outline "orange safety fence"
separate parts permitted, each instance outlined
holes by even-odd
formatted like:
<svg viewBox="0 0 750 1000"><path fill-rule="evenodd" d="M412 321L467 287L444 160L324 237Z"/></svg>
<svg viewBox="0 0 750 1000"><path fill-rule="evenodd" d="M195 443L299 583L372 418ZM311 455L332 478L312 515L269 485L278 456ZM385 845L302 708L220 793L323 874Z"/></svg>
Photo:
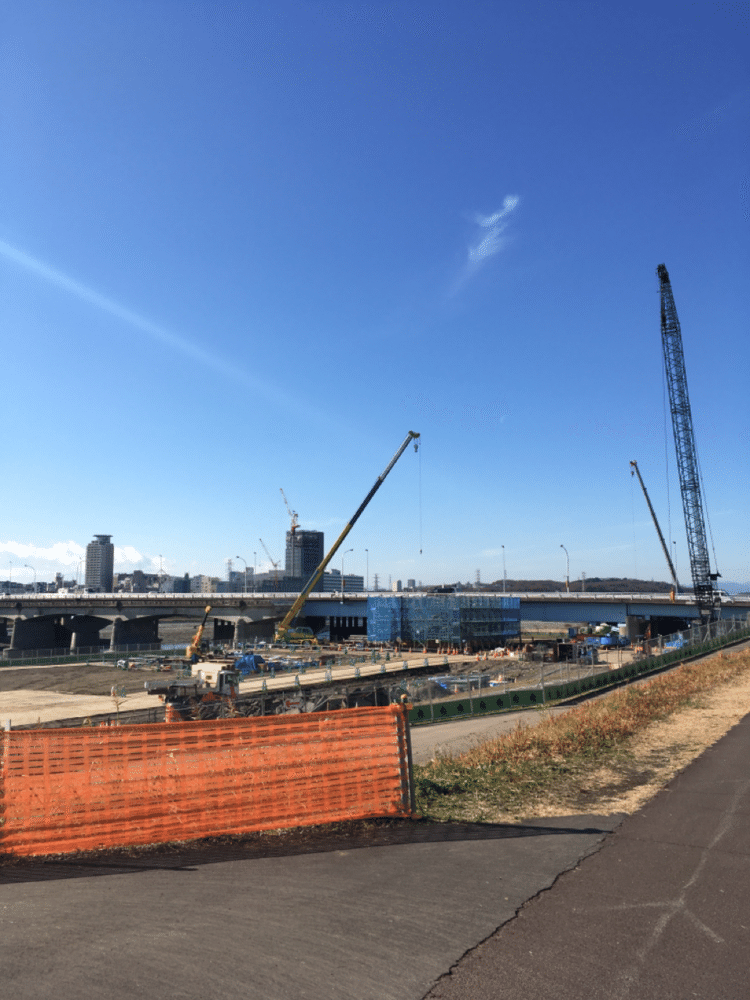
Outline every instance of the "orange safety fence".
<svg viewBox="0 0 750 1000"><path fill-rule="evenodd" d="M106 847L158 843L381 816L408 816L412 814L408 723L405 708L397 705L304 714L96 728L29 730L3 732L0 774L0 852L22 855L55 854Z"/></svg>

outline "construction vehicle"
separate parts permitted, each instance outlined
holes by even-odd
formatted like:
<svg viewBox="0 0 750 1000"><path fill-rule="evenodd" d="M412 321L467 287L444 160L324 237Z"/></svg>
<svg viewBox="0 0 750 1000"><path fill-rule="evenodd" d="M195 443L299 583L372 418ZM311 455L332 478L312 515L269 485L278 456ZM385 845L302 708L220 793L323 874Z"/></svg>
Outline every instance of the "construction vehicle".
<svg viewBox="0 0 750 1000"><path fill-rule="evenodd" d="M631 475L636 474L640 484L650 512L665 556L668 564L673 583L673 588L670 594L671 600L674 601L676 594L679 589L679 585L674 565L658 522L657 517L652 505L636 461L630 461Z"/></svg>
<svg viewBox="0 0 750 1000"><path fill-rule="evenodd" d="M148 693L160 696L167 706L167 721L187 721L212 718L230 717L240 714L235 707L239 692L239 672L220 663L215 665L207 664L193 676L147 680L144 685Z"/></svg>
<svg viewBox="0 0 750 1000"><path fill-rule="evenodd" d="M360 677L358 668L352 667L349 676L305 683L305 677L291 669L275 676L267 663L263 678L257 677L249 682L249 689L239 692L240 671L228 663L202 664L195 676L167 677L145 681L145 687L149 694L157 695L166 705L166 721L186 722L210 719L316 712L368 706L384 706L401 701L407 684L434 671L435 667L425 660L425 664L405 666L376 676ZM265 689L267 681L272 689Z"/></svg>
<svg viewBox="0 0 750 1000"><path fill-rule="evenodd" d="M713 584L720 574L711 572L704 518L704 505L701 493L700 475L693 429L680 327L668 273L664 263L657 267L660 290L661 316L661 333L681 491L695 599L702 619L713 620L719 603Z"/></svg>
<svg viewBox="0 0 750 1000"><path fill-rule="evenodd" d="M186 657L190 663L196 662L201 651L203 633L208 616L212 609L211 606L207 606L202 621L191 642L186 649Z"/></svg>
<svg viewBox="0 0 750 1000"><path fill-rule="evenodd" d="M295 637L301 630L291 629L290 626L299 613L311 592L319 580L328 564L344 541L356 522L386 478L410 442L414 441L414 449L418 450L417 440L420 436L418 432L409 431L406 437L386 468L381 474L351 519L347 524L332 547L313 573L298 597L275 631L275 639L276 643L307 641Z"/></svg>

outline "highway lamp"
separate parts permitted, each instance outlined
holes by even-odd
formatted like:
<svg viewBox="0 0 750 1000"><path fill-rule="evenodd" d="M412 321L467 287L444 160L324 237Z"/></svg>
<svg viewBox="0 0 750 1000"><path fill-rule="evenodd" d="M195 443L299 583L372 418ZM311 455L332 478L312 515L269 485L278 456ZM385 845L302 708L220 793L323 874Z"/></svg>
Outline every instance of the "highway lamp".
<svg viewBox="0 0 750 1000"><path fill-rule="evenodd" d="M28 564L24 564L25 568L27 568L31 569L34 574L34 592L36 595L37 591L37 579L36 570Z"/></svg>
<svg viewBox="0 0 750 1000"><path fill-rule="evenodd" d="M237 556L235 557L244 563L244 577L243 590L243 594L245 594L247 590L247 562L243 557Z"/></svg>
<svg viewBox="0 0 750 1000"><path fill-rule="evenodd" d="M568 552L565 546L562 543L560 546L564 550L566 558L566 592L569 592L569 557Z"/></svg>
<svg viewBox="0 0 750 1000"><path fill-rule="evenodd" d="M369 550L365 548L366 558L366 591L369 592Z"/></svg>
<svg viewBox="0 0 750 1000"><path fill-rule="evenodd" d="M351 548L343 553L341 559L341 603L343 603L344 593L345 588L344 579L344 557L347 553L355 551Z"/></svg>
<svg viewBox="0 0 750 1000"><path fill-rule="evenodd" d="M501 546L502 550L503 570L503 594L507 593L506 592L506 574L505 551L505 546L503 545Z"/></svg>
<svg viewBox="0 0 750 1000"><path fill-rule="evenodd" d="M158 589L160 593L163 588L163 558L161 554L159 556L160 564L158 584Z"/></svg>
<svg viewBox="0 0 750 1000"><path fill-rule="evenodd" d="M255 592L256 588L257 564L257 552L254 552L254 569L253 588L253 592Z"/></svg>

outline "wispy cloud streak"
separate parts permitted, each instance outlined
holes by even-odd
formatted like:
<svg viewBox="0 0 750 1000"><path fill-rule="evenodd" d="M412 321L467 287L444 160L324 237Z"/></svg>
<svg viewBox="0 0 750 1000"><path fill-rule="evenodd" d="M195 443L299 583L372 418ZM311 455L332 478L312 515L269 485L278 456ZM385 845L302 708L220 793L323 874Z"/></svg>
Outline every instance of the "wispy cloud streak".
<svg viewBox="0 0 750 1000"><path fill-rule="evenodd" d="M509 195L504 198L502 208L489 215L476 214L473 219L479 229L474 241L468 249L466 262L455 284L453 291L458 291L466 282L490 258L495 255L507 245L509 238L504 234L511 215L519 204L520 198L516 195Z"/></svg>
<svg viewBox="0 0 750 1000"><path fill-rule="evenodd" d="M0 240L0 254L10 261L57 287L107 313L116 319L140 331L169 348L186 356L222 376L278 403L300 410L304 408L300 402L268 385L267 380L255 379L238 365L222 358L213 351L209 351L189 340L172 332L72 278L60 271Z"/></svg>

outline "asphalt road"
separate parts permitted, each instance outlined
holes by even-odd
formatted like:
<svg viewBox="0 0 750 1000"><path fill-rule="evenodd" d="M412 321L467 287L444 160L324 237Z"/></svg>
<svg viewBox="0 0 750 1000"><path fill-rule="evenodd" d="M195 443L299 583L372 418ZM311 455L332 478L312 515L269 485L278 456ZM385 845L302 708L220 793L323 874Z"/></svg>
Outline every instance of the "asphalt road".
<svg viewBox="0 0 750 1000"><path fill-rule="evenodd" d="M559 706L549 709L536 709L493 715L468 716L454 721L436 723L411 727L412 752L414 764L423 764L442 754L456 754L470 749L489 739L495 738L520 726L534 726L550 715L555 715L570 711L570 706Z"/></svg>
<svg viewBox="0 0 750 1000"><path fill-rule="evenodd" d="M552 890L530 901L516 917L467 954L428 995L433 1000L467 1000L477 998L512 1000L648 1000L727 999L747 996L750 971L750 901L747 890L750 867L750 715L688 767L643 809L625 820L596 853L557 881Z"/></svg>
<svg viewBox="0 0 750 1000"><path fill-rule="evenodd" d="M512 917L525 901L553 884L560 872L575 866L616 824L617 818L579 817L520 826L435 825L406 821L375 834L376 846L333 838L306 845L304 854L290 852L268 857L243 857L241 847L140 857L22 864L0 869L0 932L3 988L15 1000L41 1000L92 995L99 1000L178 1000L240 1000L418 1000L461 957Z"/></svg>

